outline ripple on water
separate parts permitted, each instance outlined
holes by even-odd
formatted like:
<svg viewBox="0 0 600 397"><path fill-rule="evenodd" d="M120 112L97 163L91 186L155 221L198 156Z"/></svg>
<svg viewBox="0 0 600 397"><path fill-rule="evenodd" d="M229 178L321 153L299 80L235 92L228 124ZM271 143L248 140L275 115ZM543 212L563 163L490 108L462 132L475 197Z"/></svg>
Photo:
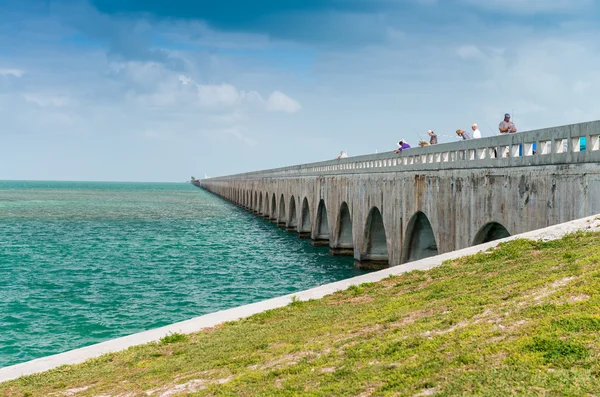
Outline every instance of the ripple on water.
<svg viewBox="0 0 600 397"><path fill-rule="evenodd" d="M236 306L290 293L361 274L362 270L354 269L352 258L330 257L326 248L312 246L306 241L188 184L49 182L0 182L0 330L0 367L68 350Z"/></svg>

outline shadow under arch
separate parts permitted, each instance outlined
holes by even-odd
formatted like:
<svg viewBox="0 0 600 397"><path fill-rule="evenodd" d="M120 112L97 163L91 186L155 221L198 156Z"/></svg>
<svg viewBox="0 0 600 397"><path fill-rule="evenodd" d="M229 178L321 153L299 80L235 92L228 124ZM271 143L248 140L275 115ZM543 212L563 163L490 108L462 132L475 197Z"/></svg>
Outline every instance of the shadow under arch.
<svg viewBox="0 0 600 397"><path fill-rule="evenodd" d="M305 197L303 200L302 204L300 220L298 224L298 238L310 238L311 236L310 207L309 209L308 199Z"/></svg>
<svg viewBox="0 0 600 397"><path fill-rule="evenodd" d="M256 192L254 192L254 196L252 210L256 213L258 213L259 209L258 204L258 193Z"/></svg>
<svg viewBox="0 0 600 397"><path fill-rule="evenodd" d="M354 256L353 241L353 236L352 221L348 206L346 202L343 202L340 207L338 214L336 228L336 234L334 242L335 245L329 250L332 255L349 256Z"/></svg>
<svg viewBox="0 0 600 397"><path fill-rule="evenodd" d="M263 195L261 191L259 194L258 192L258 212L261 216L262 215L264 214L263 203Z"/></svg>
<svg viewBox="0 0 600 397"><path fill-rule="evenodd" d="M508 237L510 237L510 234L506 228L501 224L497 222L489 222L481 228L474 238L473 245L477 245Z"/></svg>
<svg viewBox="0 0 600 397"><path fill-rule="evenodd" d="M263 217L268 219L270 214L269 199L269 193L267 192L266 191L264 195L263 206L263 214L262 212Z"/></svg>
<svg viewBox="0 0 600 397"><path fill-rule="evenodd" d="M285 199L283 193L280 197L279 204L279 212L277 221L279 226L285 226L286 220L286 216Z"/></svg>
<svg viewBox="0 0 600 397"><path fill-rule="evenodd" d="M290 200L289 207L289 211L288 209L289 214L287 226L287 230L289 231L293 231L297 230L298 226L296 211L296 206L295 199L294 195L291 195Z"/></svg>
<svg viewBox="0 0 600 397"><path fill-rule="evenodd" d="M417 211L411 218L407 227L406 238L403 244L402 257L402 263L410 262L438 255L438 251L437 244L434 233L429 220L423 212Z"/></svg>
<svg viewBox="0 0 600 397"><path fill-rule="evenodd" d="M270 218L274 220L278 219L277 218L276 209L276 198L275 193L273 193L271 201L271 205Z"/></svg>
<svg viewBox="0 0 600 397"><path fill-rule="evenodd" d="M365 269L381 269L389 267L389 255L385 228L380 210L374 206L369 212L365 227L365 235L362 252L360 256L360 260L357 264L358 267Z"/></svg>
<svg viewBox="0 0 600 397"><path fill-rule="evenodd" d="M322 198L319 203L317 211L316 228L316 233L312 242L312 245L319 246L329 246L329 228L328 224L327 211L325 203Z"/></svg>

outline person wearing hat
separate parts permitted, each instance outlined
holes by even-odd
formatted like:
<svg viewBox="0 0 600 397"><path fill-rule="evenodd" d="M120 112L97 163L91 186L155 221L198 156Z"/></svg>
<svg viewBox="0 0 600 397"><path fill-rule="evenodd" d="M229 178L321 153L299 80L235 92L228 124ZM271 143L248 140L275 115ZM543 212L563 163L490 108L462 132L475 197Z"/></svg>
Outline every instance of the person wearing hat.
<svg viewBox="0 0 600 397"><path fill-rule="evenodd" d="M482 138L480 130L478 129L478 125L475 123L473 123L471 129L472 127L473 133L473 138L475 139Z"/></svg>
<svg viewBox="0 0 600 397"><path fill-rule="evenodd" d="M504 119L499 125L499 130L501 134L510 133L514 133L518 132L514 124L510 119L511 117L509 113L505 114Z"/></svg>
<svg viewBox="0 0 600 397"><path fill-rule="evenodd" d="M464 140L468 140L473 138L465 131L461 129L458 129L456 132L456 134Z"/></svg>
<svg viewBox="0 0 600 397"><path fill-rule="evenodd" d="M429 144L431 145L438 144L438 141L437 136L434 132L433 130L429 130L428 133L429 137L430 135L430 140Z"/></svg>
<svg viewBox="0 0 600 397"><path fill-rule="evenodd" d="M401 140L396 144L398 145L398 149L395 150L394 153L397 154L401 152L402 152L402 150L411 148L411 146L403 140Z"/></svg>

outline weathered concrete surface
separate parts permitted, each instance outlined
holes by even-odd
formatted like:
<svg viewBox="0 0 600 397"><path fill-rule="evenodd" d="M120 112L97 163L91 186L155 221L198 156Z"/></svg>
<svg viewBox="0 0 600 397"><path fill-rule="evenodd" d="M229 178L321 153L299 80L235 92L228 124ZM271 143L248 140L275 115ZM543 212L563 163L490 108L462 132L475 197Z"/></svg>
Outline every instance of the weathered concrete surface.
<svg viewBox="0 0 600 397"><path fill-rule="evenodd" d="M274 219L311 236L315 245L328 245L334 253L352 253L359 264L393 266L434 255L453 251L509 235L513 235L580 218L600 212L600 121L408 150L398 156L390 153L356 157L203 180L198 185L228 200ZM585 138L586 151L580 151L580 138ZM508 153L510 157L498 158L493 156ZM293 209L294 218L285 207ZM532 152L534 142L538 153Z"/></svg>
<svg viewBox="0 0 600 397"><path fill-rule="evenodd" d="M344 290L353 285L358 285L369 282L376 282L393 275L397 275L415 270L427 270L441 265L444 261L454 259L484 251L497 245L502 242L522 238L547 241L557 239L567 234L581 230L590 231L600 231L600 215L598 215L496 241L417 261L401 266L383 270L321 286L300 292L230 309L202 316L167 326L139 333L59 354L38 359L8 367L0 368L0 383L26 375L46 371L64 365L77 364L108 353L120 351L136 345L157 341L161 338L171 333L192 333L227 322L243 318L272 309L285 306L292 302L292 297L304 301L321 298L337 291Z"/></svg>

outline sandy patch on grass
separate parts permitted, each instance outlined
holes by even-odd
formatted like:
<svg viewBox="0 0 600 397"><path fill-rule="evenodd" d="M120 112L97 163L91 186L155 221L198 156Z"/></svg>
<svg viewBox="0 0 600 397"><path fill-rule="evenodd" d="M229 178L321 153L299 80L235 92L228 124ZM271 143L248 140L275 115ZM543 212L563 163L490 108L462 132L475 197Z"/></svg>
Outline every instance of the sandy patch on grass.
<svg viewBox="0 0 600 397"><path fill-rule="evenodd" d="M588 301L590 298L590 296L586 294L577 294L579 295L574 295L570 296L565 300L567 301L559 302L560 303L574 303Z"/></svg>
<svg viewBox="0 0 600 397"><path fill-rule="evenodd" d="M178 385L164 387L159 389L150 390L146 392L146 396L170 397L180 393L191 393L199 391L205 389L207 386L217 384L223 384L228 382L234 377L230 376L230 377L214 380L198 379L194 379Z"/></svg>
<svg viewBox="0 0 600 397"><path fill-rule="evenodd" d="M572 277L568 277L558 280L554 282L548 286L541 289L533 293L531 297L534 301L538 302L545 298L554 293L559 289L566 286L569 282L577 278L573 276Z"/></svg>
<svg viewBox="0 0 600 397"><path fill-rule="evenodd" d="M81 392L83 392L89 389L91 387L89 386L81 386L83 387L78 387L65 390L65 391L54 393L48 394L48 396L74 396Z"/></svg>
<svg viewBox="0 0 600 397"><path fill-rule="evenodd" d="M255 364L246 368L253 370L257 370L278 369L297 364L304 358L309 357L314 357L315 360L321 357L321 353L319 353L312 351L307 351L303 352L300 352L289 354L284 355L279 358L267 361L261 364Z"/></svg>
<svg viewBox="0 0 600 397"><path fill-rule="evenodd" d="M430 396L434 395L440 391L440 388L436 387L432 388L425 389L418 393L413 396L414 397L421 397Z"/></svg>

